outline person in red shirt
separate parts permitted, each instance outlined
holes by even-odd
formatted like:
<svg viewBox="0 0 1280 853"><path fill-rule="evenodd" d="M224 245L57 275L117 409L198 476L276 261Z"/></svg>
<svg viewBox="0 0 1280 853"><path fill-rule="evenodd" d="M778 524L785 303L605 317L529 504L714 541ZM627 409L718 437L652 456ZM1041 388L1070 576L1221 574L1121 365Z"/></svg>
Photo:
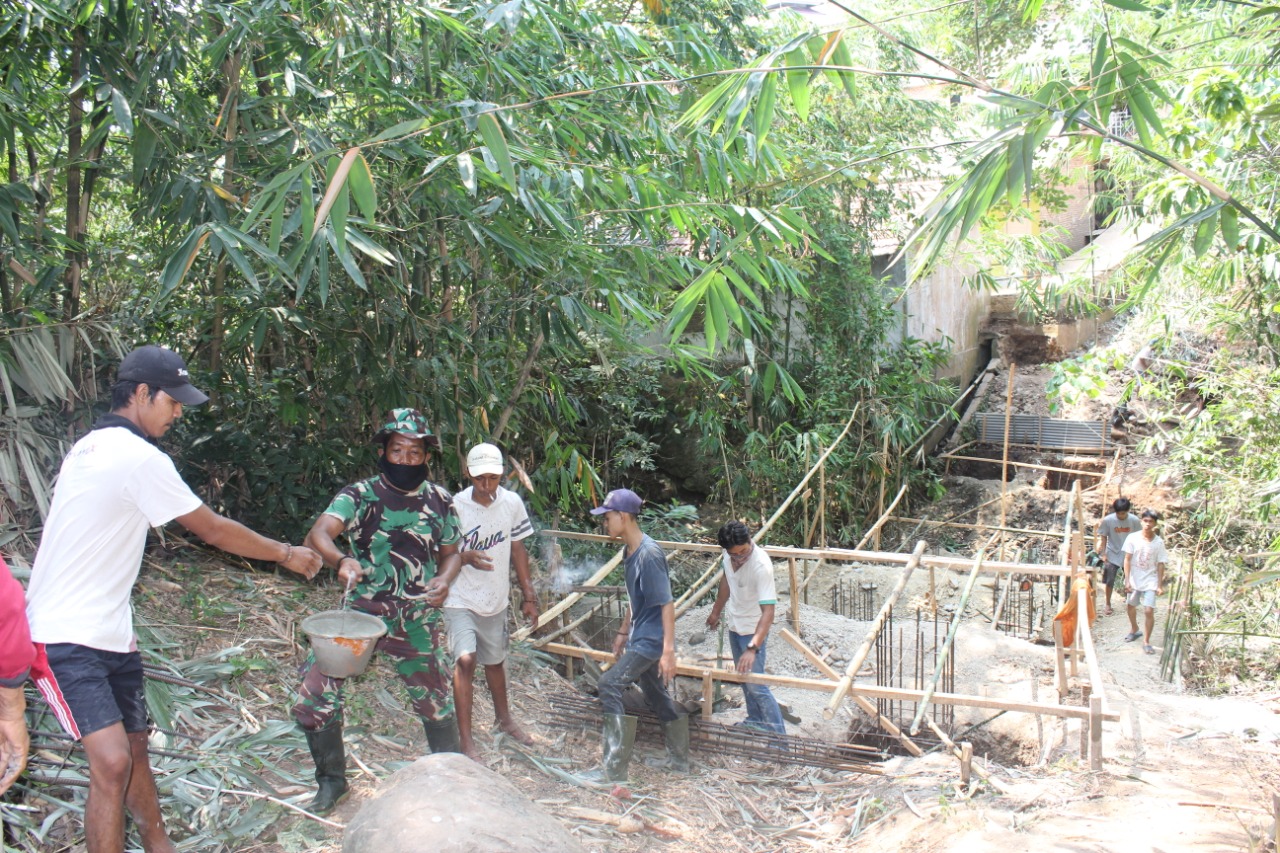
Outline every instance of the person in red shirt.
<svg viewBox="0 0 1280 853"><path fill-rule="evenodd" d="M0 795L8 790L25 767L29 745L25 716L25 700L23 687L35 658L35 649L31 641L26 614L23 588L13 576L4 560L0 556Z"/></svg>

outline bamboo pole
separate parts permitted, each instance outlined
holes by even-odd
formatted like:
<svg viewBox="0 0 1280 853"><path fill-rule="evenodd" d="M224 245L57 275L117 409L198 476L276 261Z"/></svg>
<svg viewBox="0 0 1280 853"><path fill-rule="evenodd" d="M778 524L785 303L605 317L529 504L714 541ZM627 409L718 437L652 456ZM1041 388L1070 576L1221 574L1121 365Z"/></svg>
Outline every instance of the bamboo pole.
<svg viewBox="0 0 1280 853"><path fill-rule="evenodd" d="M707 721L711 720L714 708L714 690L715 680L711 670L707 670L703 675L702 690L702 718Z"/></svg>
<svg viewBox="0 0 1280 853"><path fill-rule="evenodd" d="M873 550L880 550L880 527L886 514L884 509L885 487L888 471L888 453L889 435L886 431L883 441L881 460L881 474L879 479L877 511L879 522L870 530L873 534Z"/></svg>
<svg viewBox="0 0 1280 853"><path fill-rule="evenodd" d="M919 757L924 754L923 750L895 724L885 716L881 715L875 705L861 695L853 694L852 700L886 732L899 740L911 755ZM839 682L840 675L812 649L793 633L784 628L780 632L783 638L799 651L821 672L834 682Z"/></svg>
<svg viewBox="0 0 1280 853"><path fill-rule="evenodd" d="M998 631L1000 620L1007 602L1008 595L1010 594L1014 574L1010 573L1005 576L1005 583L999 599L993 614L993 624Z"/></svg>
<svg viewBox="0 0 1280 853"><path fill-rule="evenodd" d="M800 634L799 595L799 581L797 571L797 562L795 557L789 557L788 562L788 568L790 595L790 620L796 632Z"/></svg>
<svg viewBox="0 0 1280 853"><path fill-rule="evenodd" d="M985 555L985 546L979 552L961 595L947 636L937 656L935 670L925 689L925 701L919 704L915 718L908 730L912 737L918 733L921 722L927 711L927 697L935 691L944 669L963 617L963 613L980 572Z"/></svg>
<svg viewBox="0 0 1280 853"><path fill-rule="evenodd" d="M926 519L919 519L907 517L891 516L887 520L908 523L916 523L931 526L938 526L996 532L1003 532L1018 533L1056 538L1058 535L1056 531L1051 531L1011 527L1001 527L992 525L937 521Z"/></svg>
<svg viewBox="0 0 1280 853"><path fill-rule="evenodd" d="M1052 628L1054 637L1055 647L1056 675L1056 687L1060 703L1069 691L1064 662L1064 648L1061 623L1054 619Z"/></svg>
<svg viewBox="0 0 1280 853"><path fill-rule="evenodd" d="M1103 768L1102 719L1105 702L1105 698L1095 692L1090 697L1088 726L1090 734L1090 746L1089 757L1091 770L1100 772Z"/></svg>
<svg viewBox="0 0 1280 853"><path fill-rule="evenodd" d="M583 597L584 592L576 592L567 596L560 602L541 615L537 625L545 625L568 610ZM581 585L588 587L596 585L609 575L622 561L625 555L625 549L619 549L612 559ZM512 637L513 642L525 639L536 629L536 625L529 625L517 631Z"/></svg>
<svg viewBox="0 0 1280 853"><path fill-rule="evenodd" d="M928 700L930 704L982 708L1038 714L1046 714L1069 719L1088 719L1089 711L1083 707L1008 700L982 696L948 693L934 693ZM752 673L739 673L735 670L719 669L677 662L677 676L696 678L700 682L707 671L718 681L736 684L761 684L766 686L802 689L830 693L833 683L826 679L811 679ZM920 702L925 698L922 690L866 684L850 686L849 692L871 699L885 699L898 702ZM543 649L549 653L576 658L587 658L611 664L616 661L611 652L552 642ZM1102 715L1105 721L1119 721L1119 713L1109 712Z"/></svg>
<svg viewBox="0 0 1280 853"><path fill-rule="evenodd" d="M577 628L607 605L608 601L607 598L591 608L584 614L572 622L564 625L553 632L534 639L532 644L536 647L560 637L572 631Z"/></svg>
<svg viewBox="0 0 1280 853"><path fill-rule="evenodd" d="M930 718L927 723L935 735L961 763L963 777L966 758L964 751ZM972 765L971 746L968 759L973 771L984 781L990 784L994 789L1003 794L1008 792L1008 788L994 779L983 769L976 765Z"/></svg>
<svg viewBox="0 0 1280 853"><path fill-rule="evenodd" d="M904 565L912 560L913 554L902 552L883 552L832 548L820 549L806 549L790 546L760 546L774 561L791 557L802 559L823 559L835 562L858 562L888 565ZM1029 574L1070 577L1071 569L1066 565L999 561L985 561L982 572L989 574L998 574L1010 571ZM940 555L923 555L919 564L948 570L965 571L972 569L972 559ZM706 543L690 543L664 540L656 543L665 550L686 551L718 554L723 550L717 545ZM616 541L604 535L555 530L541 531L545 535L583 541L610 542Z"/></svg>
<svg viewBox="0 0 1280 853"><path fill-rule="evenodd" d="M889 616L896 601L905 589L911 575L920 562L926 544L922 539L917 545L912 555L893 590L884 603L861 646L856 650L844 675L823 713L824 719L832 720L841 702L852 686L855 678Z"/></svg>
<svg viewBox="0 0 1280 853"><path fill-rule="evenodd" d="M1105 472L1095 472L1044 465L1005 460L1002 465L1010 467L1015 467L1071 474L1081 477L1103 477ZM956 461L969 461L989 463L994 464L997 460L982 457L960 456L947 455L949 456L938 457ZM1002 527L1005 521L1005 513L1002 511Z"/></svg>
<svg viewBox="0 0 1280 853"><path fill-rule="evenodd" d="M854 550L860 550L873 535L877 537L880 530L889 518L889 514L893 512L897 505L905 494L908 488L908 484L904 482L887 510L882 512L871 528L867 531L854 548ZM874 550L879 550L877 546Z"/></svg>
<svg viewBox="0 0 1280 853"><path fill-rule="evenodd" d="M1080 638L1080 647L1083 651L1090 682L1092 687L1093 695L1101 699L1105 706L1106 700L1100 667L1089 624L1087 606L1088 598L1087 584L1081 584L1077 593L1077 603L1078 617L1077 622Z"/></svg>
<svg viewBox="0 0 1280 853"><path fill-rule="evenodd" d="M1011 417L1011 407L1014 384L1017 367L1016 363L1011 363L1007 382L1007 386L1001 475L1000 526L1005 528L1007 521L1007 502L1006 497L1009 460L1009 452ZM999 558L1004 559L1004 538L1002 533L1000 540Z"/></svg>

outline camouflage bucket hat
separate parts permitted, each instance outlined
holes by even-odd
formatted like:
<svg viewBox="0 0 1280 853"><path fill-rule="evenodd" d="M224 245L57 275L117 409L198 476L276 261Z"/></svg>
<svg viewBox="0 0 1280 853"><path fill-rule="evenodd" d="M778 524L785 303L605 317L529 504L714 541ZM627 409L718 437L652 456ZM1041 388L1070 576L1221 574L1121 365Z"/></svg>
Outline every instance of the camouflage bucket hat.
<svg viewBox="0 0 1280 853"><path fill-rule="evenodd" d="M423 438L426 446L430 448L440 448L440 441L431 430L424 415L418 410L411 408L396 408L390 414L391 420L380 429L375 436L376 441L381 442L391 434L396 433L408 436L412 438Z"/></svg>

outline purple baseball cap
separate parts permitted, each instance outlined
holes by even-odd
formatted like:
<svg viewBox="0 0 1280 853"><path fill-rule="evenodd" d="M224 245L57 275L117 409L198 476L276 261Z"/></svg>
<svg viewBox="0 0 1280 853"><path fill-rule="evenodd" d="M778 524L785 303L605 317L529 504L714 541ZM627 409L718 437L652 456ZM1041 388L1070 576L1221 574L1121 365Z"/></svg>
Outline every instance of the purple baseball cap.
<svg viewBox="0 0 1280 853"><path fill-rule="evenodd" d="M602 505L589 511L593 515L602 515L610 511L618 511L636 515L640 513L643 501L637 494L628 489L616 489L608 493Z"/></svg>

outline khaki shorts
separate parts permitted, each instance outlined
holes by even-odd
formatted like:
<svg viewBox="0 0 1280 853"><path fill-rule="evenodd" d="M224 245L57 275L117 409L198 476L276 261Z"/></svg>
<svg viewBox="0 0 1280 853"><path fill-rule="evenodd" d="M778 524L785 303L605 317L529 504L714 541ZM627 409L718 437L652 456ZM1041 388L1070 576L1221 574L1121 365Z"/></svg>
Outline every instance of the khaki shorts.
<svg viewBox="0 0 1280 853"><path fill-rule="evenodd" d="M443 608L448 631L450 653L455 664L460 657L469 654L475 654L480 665L489 666L503 663L507 655L508 645L508 618L507 610L492 616L482 616L463 608Z"/></svg>

